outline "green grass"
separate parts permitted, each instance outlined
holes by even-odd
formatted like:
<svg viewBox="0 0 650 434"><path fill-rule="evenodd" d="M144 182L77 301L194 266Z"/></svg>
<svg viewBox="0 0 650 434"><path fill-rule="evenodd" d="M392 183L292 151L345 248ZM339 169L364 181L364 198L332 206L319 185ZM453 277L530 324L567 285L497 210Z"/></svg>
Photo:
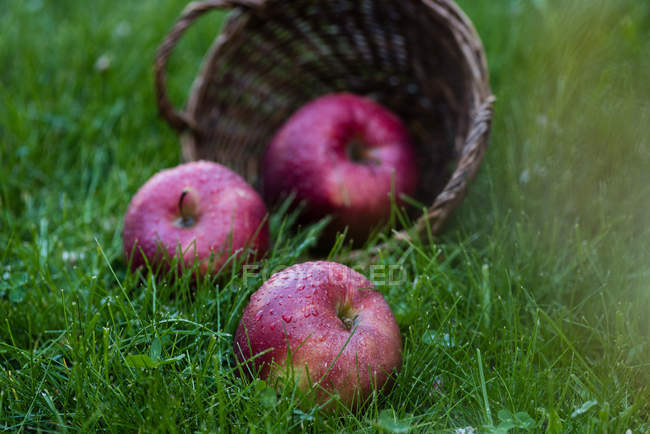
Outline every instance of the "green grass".
<svg viewBox="0 0 650 434"><path fill-rule="evenodd" d="M650 428L650 182L650 3L630 0L577 0L571 3L549 0L460 1L478 28L488 52L497 107L491 143L485 162L463 205L433 244L396 245L378 258L377 267L403 266L405 280L399 285L378 284L395 313L404 337L404 363L393 391L375 396L365 412L331 415L314 408L299 408L290 388L276 395L268 384L241 380L234 362L231 337L247 298L273 269L309 259L316 228L288 232L280 214L273 217L274 248L256 276L230 275L201 280L194 291L188 277L172 283L146 273L129 274L121 255L121 221L130 197L149 176L180 161L177 136L156 117L151 71L154 50L184 5L181 1L97 2L0 1L0 429L54 431L255 431L448 431L470 426L482 431L529 427L536 432L648 432ZM170 67L172 98L180 104L222 17L215 14L188 33ZM99 57L109 58L109 68L101 73L94 66ZM379 280L382 267L364 271Z"/></svg>

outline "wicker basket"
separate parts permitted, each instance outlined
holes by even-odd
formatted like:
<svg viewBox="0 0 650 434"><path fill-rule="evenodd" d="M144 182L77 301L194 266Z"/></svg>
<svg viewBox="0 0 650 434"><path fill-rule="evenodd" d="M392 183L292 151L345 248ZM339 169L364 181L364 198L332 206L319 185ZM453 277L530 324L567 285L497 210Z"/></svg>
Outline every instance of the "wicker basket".
<svg viewBox="0 0 650 434"><path fill-rule="evenodd" d="M168 123L181 133L182 155L185 160L208 159L219 161L242 174L253 185L257 184L261 156L274 133L290 115L305 103L326 93L347 91L371 97L395 112L406 122L417 148L421 176L417 200L431 205L413 228L417 233L425 230L427 224L435 233L465 195L468 183L476 174L488 143L494 97L490 90L486 59L481 42L471 22L451 0L212 0L189 4L160 47L155 62L155 80L159 110ZM227 22L208 53L190 94L185 111L175 110L166 95L165 68L168 57L185 30L201 15L213 9L232 9ZM407 237L407 231L396 232L397 237Z"/></svg>

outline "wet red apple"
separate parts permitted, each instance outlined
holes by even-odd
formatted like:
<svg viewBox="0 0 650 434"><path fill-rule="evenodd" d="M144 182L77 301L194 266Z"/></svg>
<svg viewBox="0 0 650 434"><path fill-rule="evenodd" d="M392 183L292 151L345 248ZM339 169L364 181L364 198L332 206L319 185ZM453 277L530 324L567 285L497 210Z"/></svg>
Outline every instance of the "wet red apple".
<svg viewBox="0 0 650 434"><path fill-rule="evenodd" d="M262 256L268 249L269 235L266 220L267 211L261 198L240 176L223 166L214 162L201 161L185 164L159 172L146 182L132 199L124 220L123 237L124 254L133 270L145 264L145 257L153 269L168 269L172 258L182 252L182 261L188 269L198 262L201 274L218 272L232 254L247 255L241 259L246 260L255 254Z"/></svg>
<svg viewBox="0 0 650 434"><path fill-rule="evenodd" d="M262 170L263 186L263 195L267 203L274 203L290 193L295 194L296 201L306 202L305 217L312 220L331 214L334 218L331 229L340 230L347 226L352 237L362 240L368 235L370 229L382 223L390 216L391 207L390 195L392 191L398 204L402 195L412 196L416 190L418 176L414 148L405 125L397 116L370 99L346 93L326 95L307 104L290 117L273 138L265 153Z"/></svg>
<svg viewBox="0 0 650 434"><path fill-rule="evenodd" d="M345 405L352 407L361 404L369 397L374 387L380 389L400 368L402 343L399 329L392 312L385 300L368 279L346 266L332 262L319 261L297 264L275 274L252 295L235 334L234 347L238 360L243 363L252 359L246 366L252 372L258 373L262 379L273 380L282 377L292 377L304 393L312 393L318 403L325 403L336 392Z"/></svg>

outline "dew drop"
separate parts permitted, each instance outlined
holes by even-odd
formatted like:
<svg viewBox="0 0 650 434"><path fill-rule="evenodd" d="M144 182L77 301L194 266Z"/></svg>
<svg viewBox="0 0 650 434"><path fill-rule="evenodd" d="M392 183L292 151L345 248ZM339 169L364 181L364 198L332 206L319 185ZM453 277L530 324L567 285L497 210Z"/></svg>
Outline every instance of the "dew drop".
<svg viewBox="0 0 650 434"><path fill-rule="evenodd" d="M292 319L292 316L288 315L282 315L282 318L285 322L290 323Z"/></svg>
<svg viewBox="0 0 650 434"><path fill-rule="evenodd" d="M308 318L310 315L309 311L308 313L307 311L304 315L304 318Z"/></svg>
<svg viewBox="0 0 650 434"><path fill-rule="evenodd" d="M257 313L254 318L255 321L259 321L261 319L262 315L262 311L261 311Z"/></svg>

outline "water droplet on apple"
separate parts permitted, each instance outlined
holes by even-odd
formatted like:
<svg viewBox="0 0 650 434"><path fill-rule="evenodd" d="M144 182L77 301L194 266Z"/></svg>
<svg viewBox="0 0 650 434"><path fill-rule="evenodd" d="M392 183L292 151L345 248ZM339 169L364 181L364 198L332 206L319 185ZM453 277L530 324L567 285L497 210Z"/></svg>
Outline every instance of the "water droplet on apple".
<svg viewBox="0 0 650 434"><path fill-rule="evenodd" d="M313 310L312 313L313 316L318 316L319 314L320 313L316 310Z"/></svg>
<svg viewBox="0 0 650 434"><path fill-rule="evenodd" d="M307 311L304 315L304 318L308 318L310 315L309 311L308 313Z"/></svg>
<svg viewBox="0 0 650 434"><path fill-rule="evenodd" d="M262 315L262 311L260 311L255 315L254 319L255 321L259 321L261 319Z"/></svg>
<svg viewBox="0 0 650 434"><path fill-rule="evenodd" d="M273 315L274 311L272 310L270 310L269 313L271 315Z"/></svg>
<svg viewBox="0 0 650 434"><path fill-rule="evenodd" d="M300 291L304 289L305 287L305 285L301 285L299 286L298 286L297 290Z"/></svg>
<svg viewBox="0 0 650 434"><path fill-rule="evenodd" d="M282 315L282 318L285 322L290 323L292 319L292 316L288 315Z"/></svg>

